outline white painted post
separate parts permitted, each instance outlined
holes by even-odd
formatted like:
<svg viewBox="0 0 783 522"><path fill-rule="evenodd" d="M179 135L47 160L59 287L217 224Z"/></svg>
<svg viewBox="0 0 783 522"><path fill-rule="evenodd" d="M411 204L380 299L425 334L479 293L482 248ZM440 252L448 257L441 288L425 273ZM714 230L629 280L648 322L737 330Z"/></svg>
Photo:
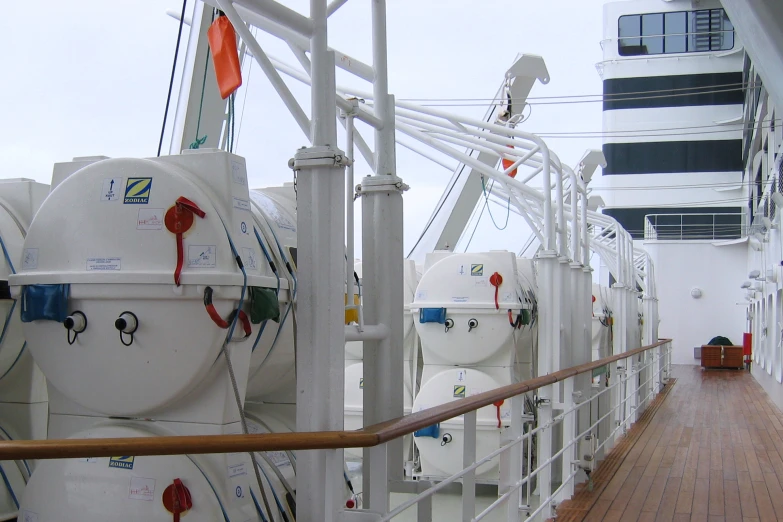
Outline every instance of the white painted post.
<svg viewBox="0 0 783 522"><path fill-rule="evenodd" d="M292 164L297 174L298 240L297 359L297 431L328 431L343 429L344 373L327 369L343 368L345 336L344 318L345 240L345 188L344 153L337 148L334 60L333 53L327 52L326 0L311 0L310 5L314 27L311 40L312 92L311 147L299 149ZM298 455L297 496L297 517L300 522L335 521L342 506L341 488L324 486L328 484L340 484L343 476L343 450L302 451Z"/></svg>
<svg viewBox="0 0 783 522"><path fill-rule="evenodd" d="M477 411L471 411L464 415L463 469L475 464L476 458L476 441ZM462 522L471 522L475 516L475 470L472 470L463 476L462 485Z"/></svg>
<svg viewBox="0 0 783 522"><path fill-rule="evenodd" d="M509 470L508 483L512 489L521 479L522 463L523 451L521 442L511 447L508 451ZM515 440L522 436L522 426L523 396L518 395L511 398L511 420L508 439ZM518 489L515 493L509 496L506 506L506 518L508 522L519 522L520 490Z"/></svg>
<svg viewBox="0 0 783 522"><path fill-rule="evenodd" d="M553 359L555 354L559 355L559 321L555 316L555 310L557 306L555 288L555 276L559 263L556 252L552 250L545 250L538 253L540 281L539 318L539 345L538 372L539 376L547 375L553 371ZM553 385L540 388L537 393L538 399L538 413L537 418L538 426L548 425L552 418L552 401L554 397ZM552 429L543 429L536 434L537 462L542 463L549 459L552 454ZM547 466L536 475L536 489L540 499L549 497L551 490L551 467ZM552 516L550 507L545 507L542 513L543 520Z"/></svg>
<svg viewBox="0 0 783 522"><path fill-rule="evenodd" d="M575 437L577 423L575 422L576 412L570 412L565 415L562 422L562 447L566 448ZM562 480L566 480L574 470L574 463L577 462L576 457L576 446L572 446L564 450L562 457ZM574 377L564 380L564 388L563 407L564 411L569 410L574 404ZM572 497L574 490L574 483L572 479L559 492L557 498L558 503Z"/></svg>
<svg viewBox="0 0 783 522"><path fill-rule="evenodd" d="M403 328L404 299L403 292L403 209L402 192L407 188L396 175L395 138L395 99L388 94L386 16L386 0L372 0L374 93L374 114L384 125L375 131L375 175L366 177L361 181L363 250L364 319L369 324L387 324L390 334L381 340L364 341L364 402L363 417L365 426L400 417L404 414L403 403L403 377L404 373ZM383 456L371 451L364 450L364 468L373 470L372 474L364 473L363 484L368 509L379 512L387 512L389 500L387 480L398 481L403 479L403 448L402 438L386 443L387 450ZM374 471L377 466L387 470L384 477Z"/></svg>

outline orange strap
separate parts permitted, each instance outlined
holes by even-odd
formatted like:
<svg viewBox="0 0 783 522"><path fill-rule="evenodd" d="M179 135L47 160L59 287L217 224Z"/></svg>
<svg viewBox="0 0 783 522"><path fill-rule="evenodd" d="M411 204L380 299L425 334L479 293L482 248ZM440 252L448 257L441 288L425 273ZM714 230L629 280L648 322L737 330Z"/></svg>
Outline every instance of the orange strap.
<svg viewBox="0 0 783 522"><path fill-rule="evenodd" d="M215 324L222 329L228 329L234 320L237 310L234 310L230 315L228 320L224 320L217 311L212 302L213 289L209 286L205 288L204 297L204 304L208 314ZM239 321L241 322L245 338L249 337L252 333L252 328L248 317L244 311L239 310Z"/></svg>
<svg viewBox="0 0 783 522"><path fill-rule="evenodd" d="M502 427L501 418L501 407L504 403L504 400L500 400L495 402L492 404L496 407L497 413L497 419L498 423L497 428L501 428Z"/></svg>

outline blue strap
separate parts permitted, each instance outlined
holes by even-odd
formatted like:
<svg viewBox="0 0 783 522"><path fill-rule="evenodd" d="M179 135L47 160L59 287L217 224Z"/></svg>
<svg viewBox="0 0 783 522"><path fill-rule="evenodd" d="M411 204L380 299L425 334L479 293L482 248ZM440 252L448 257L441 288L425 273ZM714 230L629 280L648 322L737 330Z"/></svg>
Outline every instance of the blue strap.
<svg viewBox="0 0 783 522"><path fill-rule="evenodd" d="M0 475L2 475L2 479L7 489L10 494L15 505L18 511L19 507L19 503L11 485L3 468L0 464Z"/></svg>

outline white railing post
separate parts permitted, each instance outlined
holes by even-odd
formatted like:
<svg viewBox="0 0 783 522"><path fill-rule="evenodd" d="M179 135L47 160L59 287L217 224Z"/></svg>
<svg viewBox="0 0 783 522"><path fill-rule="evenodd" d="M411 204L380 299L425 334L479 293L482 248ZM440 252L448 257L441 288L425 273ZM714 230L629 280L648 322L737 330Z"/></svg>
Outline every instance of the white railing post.
<svg viewBox="0 0 783 522"><path fill-rule="evenodd" d="M521 480L522 462L522 442L514 445L509 449L508 454L509 465L508 484L510 488L517 488L517 483ZM508 438L510 440L516 440L520 438L522 434L522 407L524 399L522 395L517 395L511 398L511 420ZM507 500L506 511L506 517L508 522L519 522L520 493L518 488Z"/></svg>
<svg viewBox="0 0 783 522"><path fill-rule="evenodd" d="M566 481L573 471L576 460L575 446L571 445L577 432L575 419L577 411L568 412L573 407L574 403L574 379L577 377L569 377L564 382L563 411L567 412L562 419L562 447L565 448L562 458L562 480ZM573 496L574 486L571 479L559 492L556 499L558 503L568 499Z"/></svg>
<svg viewBox="0 0 783 522"><path fill-rule="evenodd" d="M476 461L477 413L475 410L464 414L463 468L468 468ZM462 484L462 522L471 522L475 516L475 470L471 470L463 477Z"/></svg>
<svg viewBox="0 0 783 522"><path fill-rule="evenodd" d="M372 466L363 467L364 483L370 486L367 496L364 497L364 503L373 511L383 513L388 512L389 506L389 499L387 453L387 444L383 444L369 448Z"/></svg>
<svg viewBox="0 0 783 522"><path fill-rule="evenodd" d="M552 433L550 425L552 418L552 408L551 399L553 386L549 385L539 389L539 397L537 427L546 426L536 434L537 440L537 460L538 466L550 459L552 452ZM542 468L540 472L536 475L536 488L540 502L548 504L541 510L541 520L546 520L551 517L551 508L548 500L551 494L551 464Z"/></svg>
<svg viewBox="0 0 783 522"><path fill-rule="evenodd" d="M638 386L640 378L640 374L636 373L639 368L639 363L637 361L638 356L634 356L626 359L626 374L627 378L626 383L626 397L628 397L626 404L626 410L627 428L636 420L636 415L639 405L639 391Z"/></svg>

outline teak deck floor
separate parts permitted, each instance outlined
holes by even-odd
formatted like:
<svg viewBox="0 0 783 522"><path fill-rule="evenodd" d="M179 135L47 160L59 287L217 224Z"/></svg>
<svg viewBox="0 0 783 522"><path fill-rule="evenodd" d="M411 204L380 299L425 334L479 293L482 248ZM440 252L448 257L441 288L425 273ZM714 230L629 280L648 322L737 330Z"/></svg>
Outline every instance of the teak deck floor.
<svg viewBox="0 0 783 522"><path fill-rule="evenodd" d="M783 521L783 414L770 400L761 387L748 372L732 370L706 370L693 366L674 366L675 382L665 396L653 403L635 429L622 439L594 473L594 488L591 493L584 485L578 487L574 499L559 505L557 521L565 521L716 521ZM599 480L599 472L603 463L616 470L612 476Z"/></svg>

